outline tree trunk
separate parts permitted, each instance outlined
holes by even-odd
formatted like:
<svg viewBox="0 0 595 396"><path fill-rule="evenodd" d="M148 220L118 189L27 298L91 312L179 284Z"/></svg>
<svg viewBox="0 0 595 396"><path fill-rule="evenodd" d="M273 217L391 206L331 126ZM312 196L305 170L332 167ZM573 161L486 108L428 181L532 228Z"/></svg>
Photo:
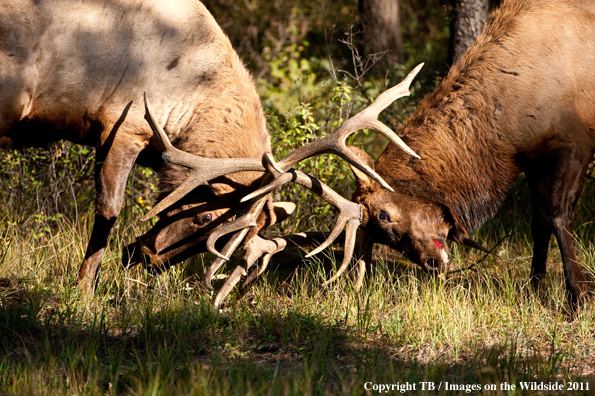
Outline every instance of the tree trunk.
<svg viewBox="0 0 595 396"><path fill-rule="evenodd" d="M400 23L400 13L399 0L359 0L359 10L363 25L363 47L366 55L381 53L386 53L381 61L382 66L391 67L398 63L404 63L404 49Z"/></svg>
<svg viewBox="0 0 595 396"><path fill-rule="evenodd" d="M452 10L450 30L451 30L450 45L450 63L452 64L458 60L480 32L484 25L487 19L489 4L489 0L451 0L453 9Z"/></svg>

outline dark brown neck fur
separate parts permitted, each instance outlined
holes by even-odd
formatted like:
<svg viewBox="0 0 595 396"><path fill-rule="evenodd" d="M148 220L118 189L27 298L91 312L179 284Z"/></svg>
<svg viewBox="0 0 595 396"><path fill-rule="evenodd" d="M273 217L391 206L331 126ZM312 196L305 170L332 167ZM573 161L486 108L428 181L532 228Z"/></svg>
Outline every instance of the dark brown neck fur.
<svg viewBox="0 0 595 396"><path fill-rule="evenodd" d="M502 83L497 80L504 73L515 73L504 66L507 56L503 54L503 32L514 32L515 15L532 7L536 1L516 2L515 7L507 7L491 15L488 25L478 39L431 95L424 100L417 112L406 124L401 134L403 139L422 159L417 161L393 145L389 146L377 161L376 170L398 192L432 201L448 209L453 218L454 226L463 232L475 228L494 214L520 169L515 160L517 149L509 136L508 126L516 124L508 119L515 116L514 104L502 103Z"/></svg>

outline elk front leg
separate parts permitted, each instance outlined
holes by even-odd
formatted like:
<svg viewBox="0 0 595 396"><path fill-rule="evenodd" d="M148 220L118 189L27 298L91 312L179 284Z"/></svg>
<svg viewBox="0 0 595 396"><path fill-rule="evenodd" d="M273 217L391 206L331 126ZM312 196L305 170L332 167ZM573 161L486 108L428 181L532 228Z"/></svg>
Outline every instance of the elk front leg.
<svg viewBox="0 0 595 396"><path fill-rule="evenodd" d="M109 234L120 212L123 202L127 178L138 155L144 146L138 142L120 135L116 135L112 144L105 144L97 148L95 175L96 193L96 207L92 232L83 263L79 270L78 284L87 296L92 295Z"/></svg>

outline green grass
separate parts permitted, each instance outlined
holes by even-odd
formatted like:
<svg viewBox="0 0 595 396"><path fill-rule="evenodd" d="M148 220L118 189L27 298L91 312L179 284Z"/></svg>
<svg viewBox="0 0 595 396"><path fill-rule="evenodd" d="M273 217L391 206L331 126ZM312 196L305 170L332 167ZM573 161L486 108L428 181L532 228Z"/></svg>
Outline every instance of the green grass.
<svg viewBox="0 0 595 396"><path fill-rule="evenodd" d="M103 266L95 300L86 302L79 294L75 280L89 233L89 220L73 222L63 218L51 233L40 236L21 229L4 228L0 236L6 242L0 251L0 394L104 394L161 395L182 394L227 395L378 394L364 388L365 383L386 384L416 384L415 394L436 394L421 390L421 382L460 384L496 385L499 389L481 394L521 394L499 390L500 383L518 384L528 381L568 383L579 380L595 390L595 314L588 308L573 318L568 314L559 254L554 243L544 289L537 295L527 283L531 256L530 236L526 234L526 218L517 215L513 225L506 223L525 195L511 196L500 215L483 227L476 237L492 246L510 231L517 231L503 241L494 255L482 261L483 255L454 247L453 261L457 271L444 278L430 278L386 249L378 249L377 261L360 292L355 292L353 272L329 288L321 286L328 274L319 260L295 271L288 270L270 273L242 298L232 295L224 308L216 312L209 303L212 297L197 281L207 258L198 257L157 277L137 268L123 272L119 263L119 248L140 232L130 220L115 229ZM592 280L595 269L595 255L587 224L577 232L581 258ZM462 394L466 391L444 391L440 394Z"/></svg>

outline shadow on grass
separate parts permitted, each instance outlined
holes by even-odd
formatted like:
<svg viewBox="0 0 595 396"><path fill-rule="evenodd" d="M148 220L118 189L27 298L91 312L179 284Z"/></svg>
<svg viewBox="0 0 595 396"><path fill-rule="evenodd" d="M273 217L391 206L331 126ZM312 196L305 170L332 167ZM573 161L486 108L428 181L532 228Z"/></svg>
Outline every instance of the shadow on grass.
<svg viewBox="0 0 595 396"><path fill-rule="evenodd" d="M514 335L499 341L479 340L465 346L458 356L428 347L415 349L391 339L380 329L362 321L349 324L347 318L286 301L291 290L281 293L278 304L231 300L223 310L213 311L206 296L170 300L154 293L141 302L113 307L103 303L97 312L80 305L70 306L47 289L34 287L11 280L2 288L0 314L0 391L19 394L82 394L101 393L124 394L366 394L371 384L416 384L415 394L435 394L428 382L445 388L445 383L461 385L497 385L497 390L488 394L501 394L500 384L541 381L565 384L576 379L595 387L593 375L581 378L577 366L585 366L572 352L560 352L553 344L545 354L542 346L520 345ZM458 390L444 393L461 394ZM355 304L362 308L363 300Z"/></svg>

